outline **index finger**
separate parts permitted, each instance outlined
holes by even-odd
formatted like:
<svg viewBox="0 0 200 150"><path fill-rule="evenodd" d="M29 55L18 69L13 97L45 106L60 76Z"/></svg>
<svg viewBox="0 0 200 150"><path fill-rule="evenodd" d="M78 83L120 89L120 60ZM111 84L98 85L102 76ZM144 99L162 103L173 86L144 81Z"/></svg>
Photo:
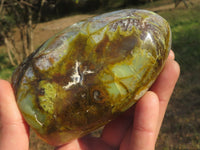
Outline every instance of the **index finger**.
<svg viewBox="0 0 200 150"><path fill-rule="evenodd" d="M4 150L9 149L28 149L29 143L28 131L28 127L26 123L24 121L20 113L16 103L14 94L12 88L12 87L9 82L2 80L0 80L0 124L1 122L0 131L0 149Z"/></svg>

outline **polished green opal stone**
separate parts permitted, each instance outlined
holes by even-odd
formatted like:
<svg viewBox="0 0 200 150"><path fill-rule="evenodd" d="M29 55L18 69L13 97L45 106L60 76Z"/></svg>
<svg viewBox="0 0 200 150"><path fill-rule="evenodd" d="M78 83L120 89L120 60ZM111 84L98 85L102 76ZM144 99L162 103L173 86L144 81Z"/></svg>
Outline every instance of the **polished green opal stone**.
<svg viewBox="0 0 200 150"><path fill-rule="evenodd" d="M171 47L171 34L170 27L166 20L154 13L146 10L125 9L104 14L85 20L68 27L63 31L55 35L47 41L26 59L16 70L13 75L12 82L19 108L26 121L37 133L40 137L50 144L55 145L61 145L73 139L78 138L104 125L129 108L140 98L141 98L153 83L161 71L168 56L169 51Z"/></svg>

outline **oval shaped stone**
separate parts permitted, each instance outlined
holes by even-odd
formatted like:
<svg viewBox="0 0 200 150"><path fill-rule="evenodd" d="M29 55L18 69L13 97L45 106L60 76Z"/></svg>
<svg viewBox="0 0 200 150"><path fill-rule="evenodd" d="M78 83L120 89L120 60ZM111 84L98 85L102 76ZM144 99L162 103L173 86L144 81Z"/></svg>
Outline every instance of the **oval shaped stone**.
<svg viewBox="0 0 200 150"><path fill-rule="evenodd" d="M21 112L27 122L37 133L43 139L50 144L55 145L61 145L71 140L82 136L104 125L129 108L146 92L156 79L163 67L171 46L171 34L170 27L166 20L152 12L144 10L127 9L103 14L77 23L65 29L48 40L25 60L16 70L13 75L12 81L18 105Z"/></svg>

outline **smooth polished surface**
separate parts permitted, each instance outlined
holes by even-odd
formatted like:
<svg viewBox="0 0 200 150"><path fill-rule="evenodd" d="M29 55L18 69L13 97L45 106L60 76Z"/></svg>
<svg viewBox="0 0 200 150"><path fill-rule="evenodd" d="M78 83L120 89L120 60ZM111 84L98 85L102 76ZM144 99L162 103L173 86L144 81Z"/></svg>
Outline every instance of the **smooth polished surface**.
<svg viewBox="0 0 200 150"><path fill-rule="evenodd" d="M169 25L166 20L153 12L142 10L126 9L97 16L75 24L67 28L54 36L47 41L24 61L14 72L12 81L16 96L18 105L25 119L32 128L48 143L54 145L61 145L71 140L82 136L104 125L121 113L125 111L133 105L148 89L153 83L162 69L165 61L171 48L171 33Z"/></svg>

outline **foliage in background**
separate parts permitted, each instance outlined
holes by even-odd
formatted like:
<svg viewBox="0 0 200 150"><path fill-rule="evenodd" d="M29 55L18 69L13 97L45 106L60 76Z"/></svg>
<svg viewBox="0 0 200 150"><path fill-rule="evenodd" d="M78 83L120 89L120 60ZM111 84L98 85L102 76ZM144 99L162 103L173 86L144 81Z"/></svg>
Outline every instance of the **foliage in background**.
<svg viewBox="0 0 200 150"><path fill-rule="evenodd" d="M14 71L14 67L10 64L10 61L6 54L7 53L1 53L1 51L3 51L1 48L0 51L0 79L3 79L10 80L12 72Z"/></svg>
<svg viewBox="0 0 200 150"><path fill-rule="evenodd" d="M11 64L14 66L17 65L34 50L33 43L33 31L35 27L35 25L33 25L33 20L35 21L39 21L41 17L41 9L43 5L45 0L26 0L28 1L22 0L1 0L0 7L0 35L3 39L3 41L6 46L7 53ZM18 27L20 34L20 39L21 43L20 44L16 44L16 39L14 39L14 27Z"/></svg>

